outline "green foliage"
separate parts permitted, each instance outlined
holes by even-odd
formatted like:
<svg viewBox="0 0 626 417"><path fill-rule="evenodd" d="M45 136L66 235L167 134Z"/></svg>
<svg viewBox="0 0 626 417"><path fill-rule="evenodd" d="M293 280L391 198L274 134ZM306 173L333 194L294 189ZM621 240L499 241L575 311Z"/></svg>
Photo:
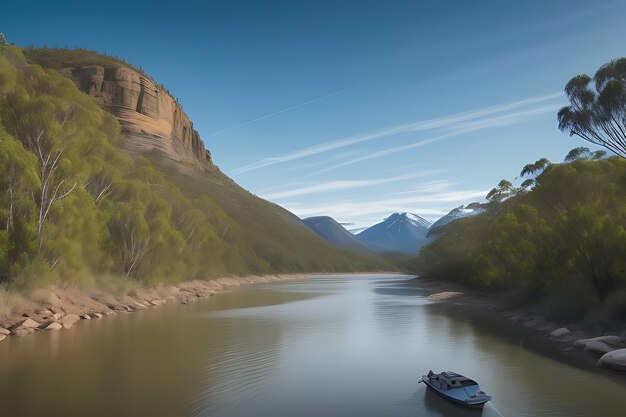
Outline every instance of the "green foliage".
<svg viewBox="0 0 626 417"><path fill-rule="evenodd" d="M534 163L525 165L520 174L521 178L528 175L537 175L548 167L551 163L547 158L541 158Z"/></svg>
<svg viewBox="0 0 626 417"><path fill-rule="evenodd" d="M583 158L588 158L590 154L590 149L586 147L576 147L569 151L564 160L566 162L572 162L578 159Z"/></svg>
<svg viewBox="0 0 626 417"><path fill-rule="evenodd" d="M141 69L133 66L124 60L116 56L105 55L87 49L81 48L70 49L64 48L31 48L23 48L23 53L28 60L45 68L60 70L66 68L89 65L98 65L106 67L112 67L123 66L128 67L138 72L143 73Z"/></svg>
<svg viewBox="0 0 626 417"><path fill-rule="evenodd" d="M72 82L55 70L27 63L36 61L52 68L90 64L121 64L118 60L81 50L29 49L7 46L0 49L0 279L19 287L59 282L86 284L121 276L130 281L150 284L232 274L290 272L366 270L389 268L389 263L375 257L371 259L332 247L309 231L290 213L243 190L216 169L212 172L181 173L177 167L157 156L147 158L126 153L118 146L122 141L118 120L102 109L96 100L80 92Z"/></svg>
<svg viewBox="0 0 626 417"><path fill-rule="evenodd" d="M516 191L514 186L510 181L503 179L498 183L497 187L493 188L487 195L486 198L491 201L500 201L512 195Z"/></svg>
<svg viewBox="0 0 626 417"><path fill-rule="evenodd" d="M614 295L626 290L626 161L618 158L599 160L578 159L571 163L553 165L537 177L533 190L491 205L487 211L474 217L457 220L443 228L440 239L423 248L416 262L416 270L421 274L460 281L475 288L509 295L517 303L544 302L551 317L566 320L582 319L591 311L610 302L613 310L621 308L623 297Z"/></svg>
<svg viewBox="0 0 626 417"><path fill-rule="evenodd" d="M599 150L591 152L589 148L585 147L577 147L569 151L564 160L566 162L572 162L578 159L590 159L595 160L602 159L606 157L607 153L606 151Z"/></svg>
<svg viewBox="0 0 626 417"><path fill-rule="evenodd" d="M604 65L595 73L593 79L585 74L575 76L565 85L565 91L571 104L560 109L558 113L559 129L563 131L568 131L571 136L575 135L594 144L600 145L622 157L626 157L626 58L618 58ZM596 90L589 88L592 83Z"/></svg>

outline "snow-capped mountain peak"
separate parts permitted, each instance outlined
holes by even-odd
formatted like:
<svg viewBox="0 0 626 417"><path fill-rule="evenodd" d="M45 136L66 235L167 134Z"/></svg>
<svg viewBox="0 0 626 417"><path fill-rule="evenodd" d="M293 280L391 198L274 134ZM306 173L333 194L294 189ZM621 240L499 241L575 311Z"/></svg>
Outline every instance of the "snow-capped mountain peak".
<svg viewBox="0 0 626 417"><path fill-rule="evenodd" d="M428 242L426 235L431 224L430 222L415 214L406 212L398 212L390 215L381 222L370 227L357 235L357 239L363 244L375 251L380 252L396 252L410 254L417 254L419 248Z"/></svg>
<svg viewBox="0 0 626 417"><path fill-rule="evenodd" d="M415 226L420 228L424 228L428 229L431 225L429 221L416 214L407 212L402 212L400 213L394 213L385 219L384 222L387 223L387 227L390 228L396 226L400 226L404 223L407 222Z"/></svg>

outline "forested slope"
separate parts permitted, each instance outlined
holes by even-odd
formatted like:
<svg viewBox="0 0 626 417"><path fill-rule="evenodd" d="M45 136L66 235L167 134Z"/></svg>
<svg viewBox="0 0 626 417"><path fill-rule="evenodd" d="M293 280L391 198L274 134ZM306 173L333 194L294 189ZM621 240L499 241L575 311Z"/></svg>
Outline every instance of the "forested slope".
<svg viewBox="0 0 626 417"><path fill-rule="evenodd" d="M388 268L387 262L334 248L310 232L290 213L245 191L218 170L177 169L176 164L157 153L138 154L125 152L122 145L125 140L118 121L98 100L80 91L72 80L53 68L43 68L25 56L22 49L14 46L0 46L0 223L0 274L2 281L18 287L58 282L83 283L122 278L146 283L169 282L228 274L312 271L343 271ZM54 53L46 53L44 63L54 67ZM80 65L80 55L72 55L72 65Z"/></svg>
<svg viewBox="0 0 626 417"><path fill-rule="evenodd" d="M494 198L484 213L472 217L459 219L441 228L441 238L423 248L414 269L422 275L459 281L474 288L503 295L503 302L506 307L516 307L527 304L537 304L543 306L551 317L566 320L580 320L592 314L611 320L624 320L626 314L626 160L614 157L609 159L593 160L581 158L570 163L548 164L543 172L534 180L532 189L510 189L504 198ZM493 189L492 195L498 195L499 189Z"/></svg>

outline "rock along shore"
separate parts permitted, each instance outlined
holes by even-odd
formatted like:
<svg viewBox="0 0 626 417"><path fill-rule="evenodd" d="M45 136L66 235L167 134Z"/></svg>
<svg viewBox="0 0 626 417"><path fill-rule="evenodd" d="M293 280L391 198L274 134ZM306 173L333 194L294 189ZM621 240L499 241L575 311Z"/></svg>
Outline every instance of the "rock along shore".
<svg viewBox="0 0 626 417"><path fill-rule="evenodd" d="M182 282L175 285L161 285L150 288L140 288L131 295L116 295L101 289L86 290L73 287L64 288L55 286L37 290L29 297L24 299L10 313L0 314L0 342L10 336L22 337L40 331L55 331L72 328L80 320L100 319L105 316L138 311L168 303L186 304L199 299L208 297L232 287L250 284L306 278L317 274L282 274L238 277L225 277L207 280L197 280Z"/></svg>
<svg viewBox="0 0 626 417"><path fill-rule="evenodd" d="M506 332L519 335L523 344L543 353L563 361L590 369L602 369L616 375L626 376L626 331L589 326L583 323L571 323L566 325L546 319L540 310L531 306L515 309L507 309L498 304L498 300L451 282L416 277L411 281L417 286L424 290L431 301L440 302L500 323Z"/></svg>

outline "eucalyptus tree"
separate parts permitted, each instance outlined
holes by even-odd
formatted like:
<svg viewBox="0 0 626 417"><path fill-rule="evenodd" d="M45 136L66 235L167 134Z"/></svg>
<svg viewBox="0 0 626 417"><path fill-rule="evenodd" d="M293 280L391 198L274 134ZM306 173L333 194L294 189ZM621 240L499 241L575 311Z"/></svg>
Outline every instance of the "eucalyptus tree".
<svg viewBox="0 0 626 417"><path fill-rule="evenodd" d="M601 146L621 157L626 158L626 58L618 58L604 65L596 72L593 78L584 74L575 76L566 85L564 89L571 105L560 108L558 114L559 130L569 132L570 136L575 135L587 141Z"/></svg>
<svg viewBox="0 0 626 417"><path fill-rule="evenodd" d="M591 153L590 159L595 160L597 160L605 158L607 154L607 152L602 150L598 150Z"/></svg>
<svg viewBox="0 0 626 417"><path fill-rule="evenodd" d="M542 158L531 164L526 164L519 175L523 177L529 175L536 175L540 173L548 167L551 163L547 158Z"/></svg>
<svg viewBox="0 0 626 417"><path fill-rule="evenodd" d="M602 150L598 150L593 152L591 152L589 148L585 147L577 147L570 150L564 159L565 162L572 162L579 159L584 159L597 160L605 158L608 152Z"/></svg>
<svg viewBox="0 0 626 417"><path fill-rule="evenodd" d="M532 187L536 184L536 180L532 178L530 178L525 180L521 183L520 188L523 190L527 190Z"/></svg>
<svg viewBox="0 0 626 417"><path fill-rule="evenodd" d="M565 157L564 160L566 162L572 162L579 159L584 158L588 158L591 153L589 148L585 147L578 147L571 149Z"/></svg>
<svg viewBox="0 0 626 417"><path fill-rule="evenodd" d="M515 193L516 189L510 181L503 179L498 184L495 188L494 188L487 194L486 199L492 202L499 202Z"/></svg>

